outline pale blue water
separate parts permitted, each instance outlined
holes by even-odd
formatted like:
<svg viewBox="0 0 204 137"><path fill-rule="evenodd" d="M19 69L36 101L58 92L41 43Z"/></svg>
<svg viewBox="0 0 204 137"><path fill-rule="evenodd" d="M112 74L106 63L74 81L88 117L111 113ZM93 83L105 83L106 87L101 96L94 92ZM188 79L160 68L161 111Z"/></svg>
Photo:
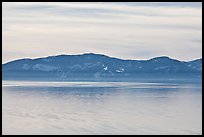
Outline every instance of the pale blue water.
<svg viewBox="0 0 204 137"><path fill-rule="evenodd" d="M3 134L202 134L202 84L166 83L145 83L123 82L33 82L11 81L2 81L2 96L3 102L2 119L3 121L2 126Z"/></svg>

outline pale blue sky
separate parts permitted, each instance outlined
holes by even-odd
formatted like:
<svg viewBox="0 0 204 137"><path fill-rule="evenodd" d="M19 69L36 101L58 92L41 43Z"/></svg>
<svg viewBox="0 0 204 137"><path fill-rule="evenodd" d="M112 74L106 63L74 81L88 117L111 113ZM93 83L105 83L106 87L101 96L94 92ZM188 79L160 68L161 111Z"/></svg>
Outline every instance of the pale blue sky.
<svg viewBox="0 0 204 137"><path fill-rule="evenodd" d="M131 3L127 2L111 3L103 3L99 2L95 3L73 3L69 2L65 3L60 2L50 3L21 3L3 2L3 15L2 19L3 35L3 55L2 59L3 63L16 59L23 58L32 58L62 54L80 54L89 52L105 54L111 56L126 59L148 59L157 56L167 56L181 60L191 60L202 57L202 3L162 3L158 2L154 3Z"/></svg>

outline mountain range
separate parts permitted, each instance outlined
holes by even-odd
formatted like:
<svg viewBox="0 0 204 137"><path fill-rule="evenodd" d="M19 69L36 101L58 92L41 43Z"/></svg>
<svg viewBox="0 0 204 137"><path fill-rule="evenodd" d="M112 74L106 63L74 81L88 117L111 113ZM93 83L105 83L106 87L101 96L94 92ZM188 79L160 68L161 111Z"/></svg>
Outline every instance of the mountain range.
<svg viewBox="0 0 204 137"><path fill-rule="evenodd" d="M202 59L199 59L191 61L181 61L164 56L158 57L153 58L148 60L127 60L115 58L100 54L88 53L79 55L61 55L32 59L21 59L2 64L2 79L9 80L27 79L46 80L93 80L124 79L140 79L169 78L167 79L176 78L202 78Z"/></svg>

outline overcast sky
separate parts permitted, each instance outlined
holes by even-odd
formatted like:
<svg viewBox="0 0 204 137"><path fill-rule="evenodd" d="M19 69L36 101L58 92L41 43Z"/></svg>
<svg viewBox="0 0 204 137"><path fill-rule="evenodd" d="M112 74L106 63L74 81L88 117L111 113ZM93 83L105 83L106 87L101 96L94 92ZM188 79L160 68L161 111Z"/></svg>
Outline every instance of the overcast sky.
<svg viewBox="0 0 204 137"><path fill-rule="evenodd" d="M169 57L181 60L193 60L202 57L202 3L150 3L128 3L130 2L118 3L73 3L69 2L65 3L60 2L50 3L21 3L3 2L2 33L3 37L2 56L2 62L4 63L15 59L24 58L31 58L42 57L51 55L66 54L99 53L114 57L126 59L147 59L159 56L169 56Z"/></svg>

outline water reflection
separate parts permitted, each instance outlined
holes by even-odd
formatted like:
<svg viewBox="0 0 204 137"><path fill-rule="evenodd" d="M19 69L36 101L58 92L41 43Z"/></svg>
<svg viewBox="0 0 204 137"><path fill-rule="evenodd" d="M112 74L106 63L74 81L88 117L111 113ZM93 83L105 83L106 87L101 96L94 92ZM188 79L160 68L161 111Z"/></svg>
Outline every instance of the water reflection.
<svg viewBox="0 0 204 137"><path fill-rule="evenodd" d="M3 83L2 87L3 101L3 133L6 134L201 134L202 122L202 98L201 94L202 86L198 84L164 83L143 83L105 82L14 82L8 81Z"/></svg>

